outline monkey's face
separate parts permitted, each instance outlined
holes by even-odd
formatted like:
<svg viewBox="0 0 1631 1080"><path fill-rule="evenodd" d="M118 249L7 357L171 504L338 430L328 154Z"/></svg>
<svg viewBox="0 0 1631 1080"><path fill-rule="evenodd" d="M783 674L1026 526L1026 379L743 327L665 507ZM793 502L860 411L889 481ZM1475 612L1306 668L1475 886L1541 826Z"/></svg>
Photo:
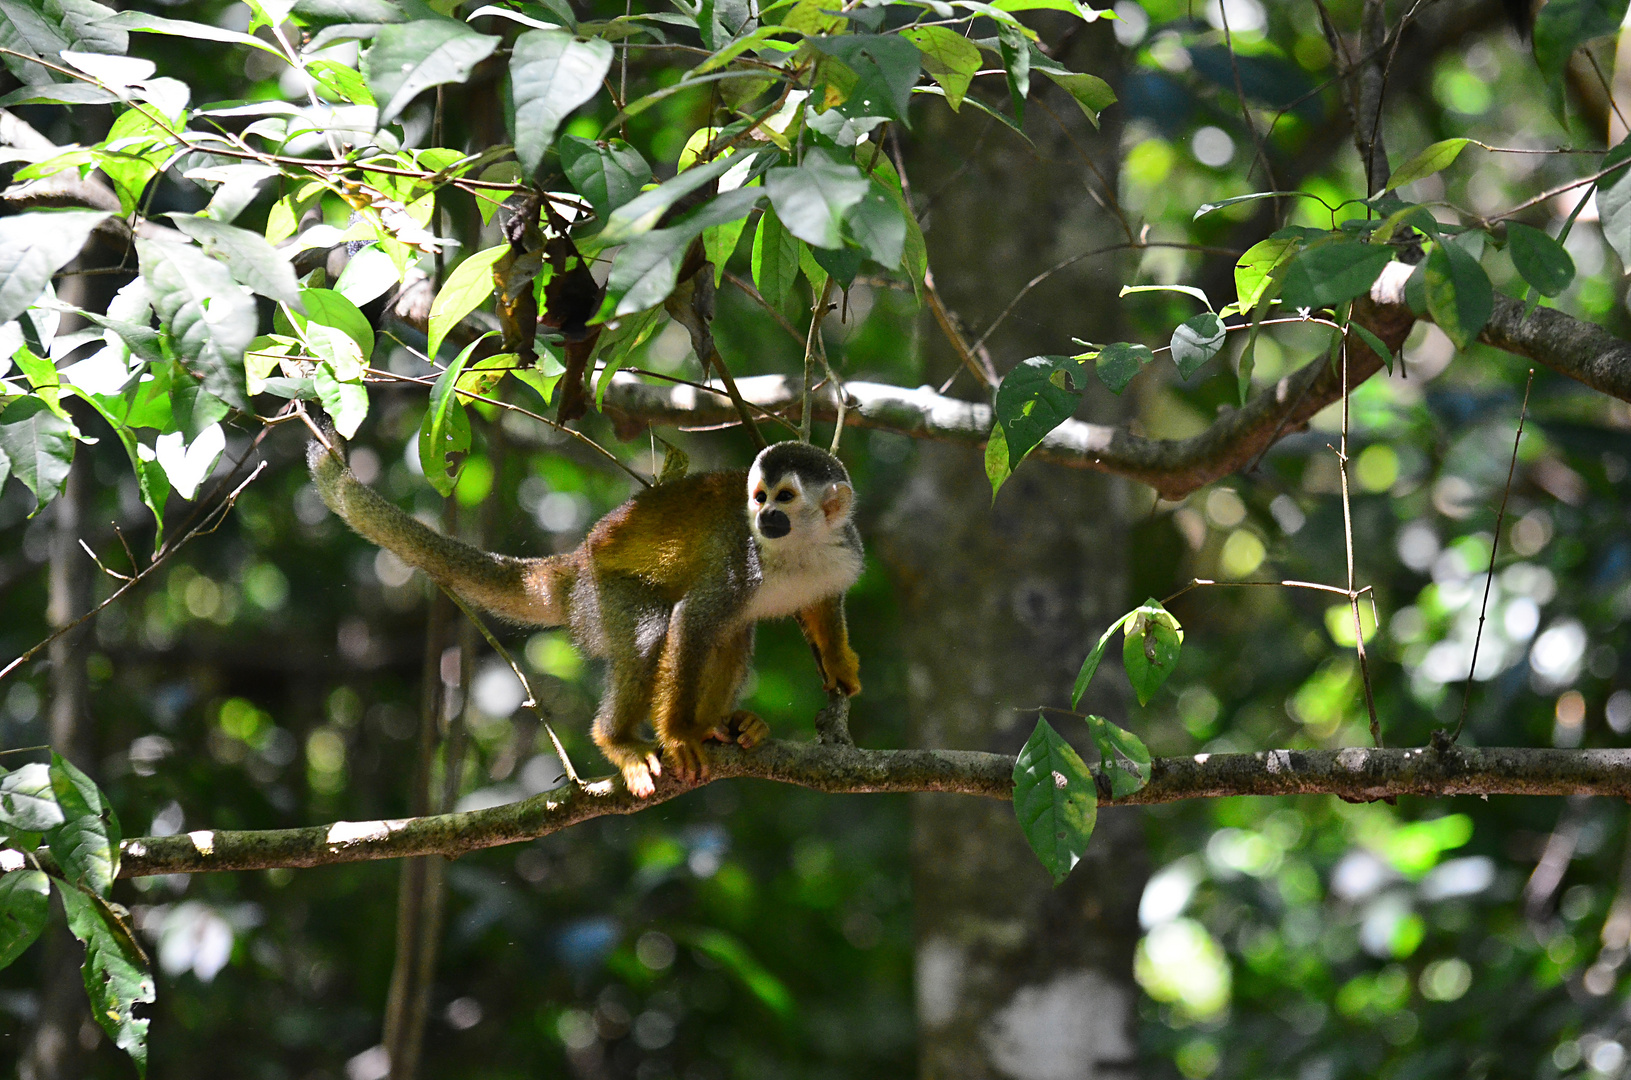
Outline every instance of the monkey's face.
<svg viewBox="0 0 1631 1080"><path fill-rule="evenodd" d="M749 476L748 511L751 530L763 547L824 541L847 522L853 502L853 488L846 482L810 477L795 471L784 472L771 479L756 463Z"/></svg>

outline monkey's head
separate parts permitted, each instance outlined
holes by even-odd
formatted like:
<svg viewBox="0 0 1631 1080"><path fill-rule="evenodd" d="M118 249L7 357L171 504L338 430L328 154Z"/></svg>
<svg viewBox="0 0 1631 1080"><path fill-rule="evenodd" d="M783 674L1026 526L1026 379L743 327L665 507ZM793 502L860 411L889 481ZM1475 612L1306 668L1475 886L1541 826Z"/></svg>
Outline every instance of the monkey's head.
<svg viewBox="0 0 1631 1080"><path fill-rule="evenodd" d="M825 538L847 525L854 503L854 491L845 467L835 456L811 445L798 442L783 442L766 447L756 458L748 474L748 512L751 529L761 545L774 545L791 536L794 543Z"/></svg>

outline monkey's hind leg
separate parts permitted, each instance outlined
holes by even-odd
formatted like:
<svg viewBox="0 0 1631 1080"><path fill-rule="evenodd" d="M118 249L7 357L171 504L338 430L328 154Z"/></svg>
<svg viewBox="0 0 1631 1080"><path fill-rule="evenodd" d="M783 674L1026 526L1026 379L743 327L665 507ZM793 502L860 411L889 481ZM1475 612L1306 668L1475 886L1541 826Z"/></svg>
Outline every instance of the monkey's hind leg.
<svg viewBox="0 0 1631 1080"><path fill-rule="evenodd" d="M626 787L638 798L649 797L655 791L655 778L661 774L661 761L657 745L638 736L640 726L651 716L654 680L669 613L665 606L636 583L611 580L600 584L603 637L601 645L608 660L604 694L591 731L596 745L622 775Z"/></svg>
<svg viewBox="0 0 1631 1080"><path fill-rule="evenodd" d="M736 743L745 750L751 750L766 740L770 733L768 725L752 711L734 709L742 681L745 677L753 652L753 628L750 623L741 633L726 640L716 647L704 672L698 711L699 722L715 716L719 718L709 733L709 739L727 743Z"/></svg>

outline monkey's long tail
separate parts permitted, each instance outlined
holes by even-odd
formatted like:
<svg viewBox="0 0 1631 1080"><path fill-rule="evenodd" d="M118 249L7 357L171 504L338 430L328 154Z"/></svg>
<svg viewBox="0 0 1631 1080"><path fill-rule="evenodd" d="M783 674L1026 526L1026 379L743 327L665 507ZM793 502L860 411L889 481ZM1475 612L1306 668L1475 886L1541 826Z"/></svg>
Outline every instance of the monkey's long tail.
<svg viewBox="0 0 1631 1080"><path fill-rule="evenodd" d="M359 481L334 454L314 440L308 447L308 463L315 486L327 506L361 536L386 549L460 595L466 601L500 617L523 625L554 626L568 623L568 603L577 570L572 555L525 559L489 553L434 531L407 514Z"/></svg>

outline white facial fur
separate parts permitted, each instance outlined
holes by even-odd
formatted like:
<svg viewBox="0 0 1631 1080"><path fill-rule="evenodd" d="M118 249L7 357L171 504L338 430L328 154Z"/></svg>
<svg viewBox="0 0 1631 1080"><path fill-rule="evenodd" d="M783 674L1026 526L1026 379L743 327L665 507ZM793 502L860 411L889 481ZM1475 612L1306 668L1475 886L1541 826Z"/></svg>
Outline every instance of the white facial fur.
<svg viewBox="0 0 1631 1080"><path fill-rule="evenodd" d="M756 462L748 477L748 512L750 526L759 550L763 578L746 615L755 620L789 615L811 604L846 591L860 575L863 562L859 548L850 537L849 517L853 504L853 488L843 481L809 484L798 473L786 473L773 484L766 484ZM759 514L768 508L785 512L792 528L785 536L769 537L760 530Z"/></svg>

